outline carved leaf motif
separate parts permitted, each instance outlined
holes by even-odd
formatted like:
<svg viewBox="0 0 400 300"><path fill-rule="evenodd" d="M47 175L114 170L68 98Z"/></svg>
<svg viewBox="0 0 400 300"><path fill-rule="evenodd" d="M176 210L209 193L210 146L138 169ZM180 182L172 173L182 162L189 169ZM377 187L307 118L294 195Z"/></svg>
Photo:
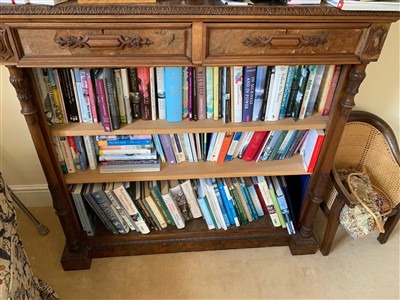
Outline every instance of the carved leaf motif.
<svg viewBox="0 0 400 300"><path fill-rule="evenodd" d="M69 36L65 38L63 38L61 37L54 41L61 46L59 47L79 48L77 47L82 48L86 47L89 48L88 42L89 38L90 37L84 36L86 37L79 37Z"/></svg>
<svg viewBox="0 0 400 300"><path fill-rule="evenodd" d="M0 29L0 58L5 60L6 61L10 59L13 55L13 52L9 43L7 32L5 29Z"/></svg>
<svg viewBox="0 0 400 300"><path fill-rule="evenodd" d="M148 39L146 38L142 39L141 37L137 36L122 36L118 39L120 43L121 43L119 47L121 49L125 49L126 47L131 48L141 48L143 45L148 46L153 43Z"/></svg>
<svg viewBox="0 0 400 300"><path fill-rule="evenodd" d="M316 47L324 44L328 41L325 38L317 36L308 36L286 35L281 36L276 36L260 37L260 36L252 38L247 38L242 42L244 46L261 47L266 47L270 48L277 47L295 47L299 48L306 47ZM291 45L282 45L279 41L286 40L294 43Z"/></svg>

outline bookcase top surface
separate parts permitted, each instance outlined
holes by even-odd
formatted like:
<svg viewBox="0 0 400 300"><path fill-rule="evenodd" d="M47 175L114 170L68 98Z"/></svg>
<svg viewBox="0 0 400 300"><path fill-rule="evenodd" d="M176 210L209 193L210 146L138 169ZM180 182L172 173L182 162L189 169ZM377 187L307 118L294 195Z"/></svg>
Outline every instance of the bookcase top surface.
<svg viewBox="0 0 400 300"><path fill-rule="evenodd" d="M288 5L257 0L253 1L256 4L252 6L230 6L224 5L218 0L157 0L157 3L147 4L90 4L80 5L74 0L73 0L54 6L44 5L17 5L1 4L0 15L9 15L13 16L18 15L32 16L43 15L70 15L74 16L85 15L107 15L112 16L116 15L123 16L131 15L152 16L166 16L170 15L191 16L194 18L197 16L246 16L263 17L267 18L276 16L287 17L315 17L319 18L328 17L338 17L338 22L341 17L350 18L355 17L354 22L359 17L377 17L394 21L400 19L400 12L372 11L346 11L340 10L325 3L318 5Z"/></svg>

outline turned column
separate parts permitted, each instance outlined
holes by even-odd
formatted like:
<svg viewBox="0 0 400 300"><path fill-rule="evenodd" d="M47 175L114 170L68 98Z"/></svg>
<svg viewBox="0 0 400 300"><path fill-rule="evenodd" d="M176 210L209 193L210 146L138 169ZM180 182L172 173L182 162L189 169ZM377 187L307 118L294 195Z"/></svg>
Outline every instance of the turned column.
<svg viewBox="0 0 400 300"><path fill-rule="evenodd" d="M365 70L368 63L366 62L359 65L352 65L349 74L348 82L344 94L342 94L337 109L331 114L331 118L328 127L326 134L326 139L320 153L318 161L319 167L317 165L316 171L313 175L308 189L308 193L305 197L301 213L299 233L301 237L308 238L312 236L313 232L313 226L314 220L324 195L327 184L330 179L329 175L333 164L335 155L349 115L352 109L355 105L354 98L358 91L359 87L366 75Z"/></svg>
<svg viewBox="0 0 400 300"><path fill-rule="evenodd" d="M80 240L80 229L77 222L73 222L74 218L71 214L71 203L69 200L69 194L64 183L61 170L57 169L58 162L51 147L49 136L47 143L44 133L43 125L41 126L39 118L39 112L31 92L34 90L29 87L30 81L24 70L13 66L8 66L10 77L10 81L16 91L21 107L21 112L24 116L30 132L38 156L46 178L53 201L53 205L59 218L66 237L67 248L72 252L81 250L82 246Z"/></svg>

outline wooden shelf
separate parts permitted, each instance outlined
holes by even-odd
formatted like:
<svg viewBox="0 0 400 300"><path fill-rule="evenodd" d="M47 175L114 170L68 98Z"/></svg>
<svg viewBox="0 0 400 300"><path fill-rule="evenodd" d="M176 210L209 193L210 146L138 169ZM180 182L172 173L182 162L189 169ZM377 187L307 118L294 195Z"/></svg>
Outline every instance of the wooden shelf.
<svg viewBox="0 0 400 300"><path fill-rule="evenodd" d="M110 132L104 132L102 124L82 123L71 123L59 125L51 125L50 129L53 136L57 136L108 135L138 134L171 133L193 133L216 132L243 131L281 130L289 130L295 128L299 130L308 129L325 129L328 122L328 116L322 116L318 113L314 113L311 117L306 118L302 120L295 121L291 118L287 118L283 120L275 121L265 121L234 123L225 123L221 120L216 121L214 120L190 121L186 119L180 122L171 123L164 120L149 121L139 120L135 120L132 124L122 125L120 129Z"/></svg>
<svg viewBox="0 0 400 300"><path fill-rule="evenodd" d="M302 163L302 159L299 154L287 159L271 161L253 162L244 161L239 159L235 159L229 162L222 163L210 162L196 162L194 163L184 162L180 164L173 165L165 163L161 165L161 170L157 172L118 173L106 174L102 174L97 170L88 170L84 172L79 171L65 175L65 180L67 184L85 183L106 182L135 181L160 180L181 179L188 179L218 177L263 176L292 175L300 175L307 174Z"/></svg>

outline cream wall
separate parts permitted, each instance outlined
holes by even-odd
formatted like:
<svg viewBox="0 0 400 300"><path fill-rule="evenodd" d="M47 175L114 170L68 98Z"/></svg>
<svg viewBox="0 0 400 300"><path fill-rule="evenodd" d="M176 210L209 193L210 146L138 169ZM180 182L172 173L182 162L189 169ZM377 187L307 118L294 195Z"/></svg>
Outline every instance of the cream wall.
<svg viewBox="0 0 400 300"><path fill-rule="evenodd" d="M20 106L14 90L8 80L8 70L1 66L0 81L1 92L0 97L0 169L6 179L8 184L21 192L17 195L28 205L33 206L50 205L50 198L46 188L46 181L42 171L23 117L20 113ZM385 46L378 63L370 63L367 69L367 77L360 88L360 92L356 97L357 108L364 109L375 113L387 121L391 126L400 141L400 101L399 88L400 56L399 52L400 38L400 24L398 21L391 29L387 38Z"/></svg>

